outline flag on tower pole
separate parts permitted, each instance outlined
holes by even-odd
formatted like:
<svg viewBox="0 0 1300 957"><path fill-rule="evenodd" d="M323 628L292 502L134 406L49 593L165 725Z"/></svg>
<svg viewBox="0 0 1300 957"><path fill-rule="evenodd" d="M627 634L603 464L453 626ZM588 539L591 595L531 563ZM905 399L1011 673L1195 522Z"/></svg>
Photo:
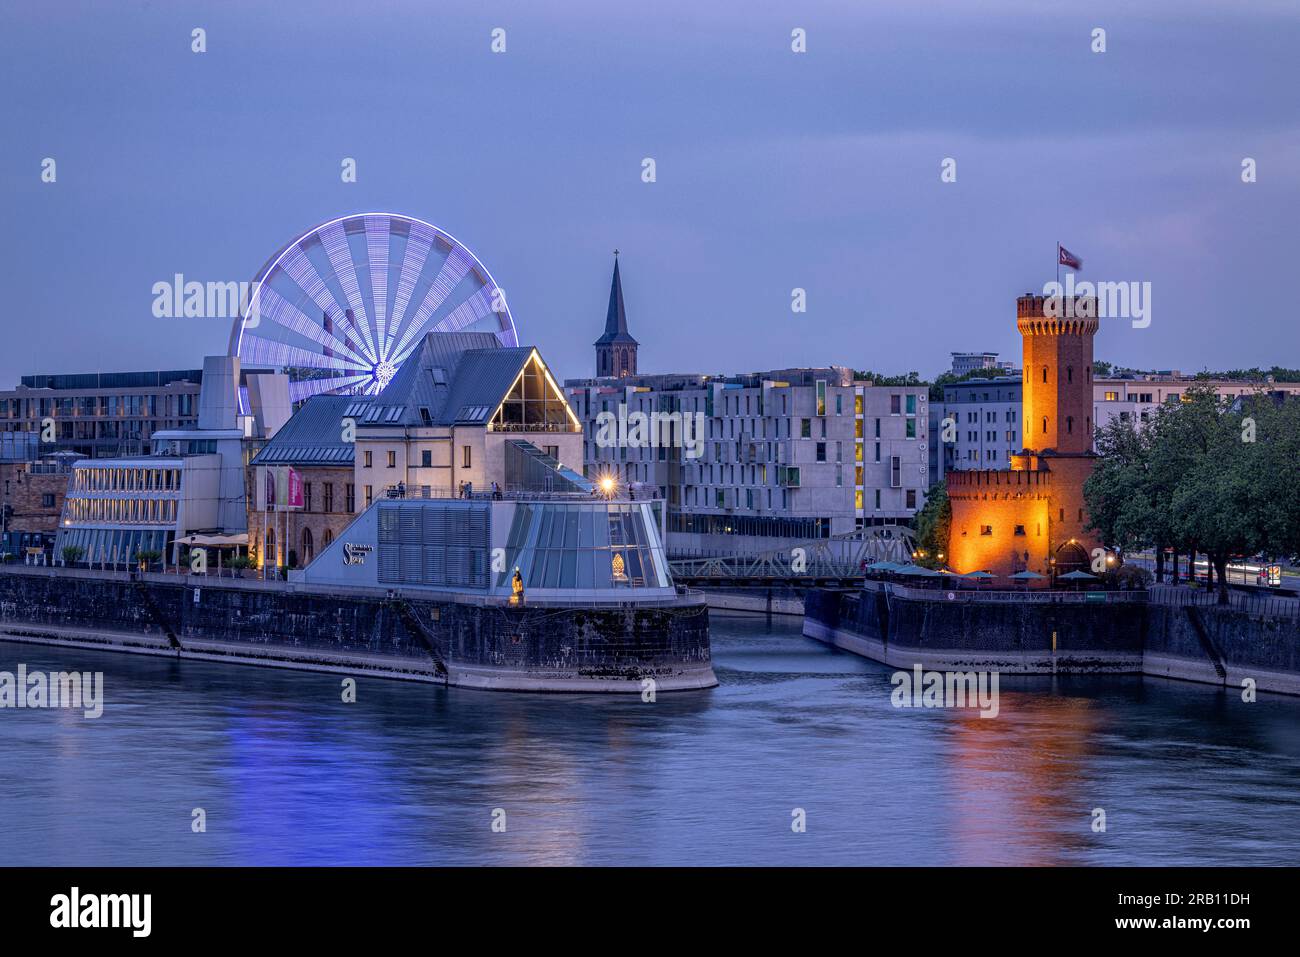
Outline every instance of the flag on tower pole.
<svg viewBox="0 0 1300 957"><path fill-rule="evenodd" d="M1074 270L1080 270L1082 265L1081 259L1076 256L1064 247L1058 243L1058 265L1067 267Z"/></svg>

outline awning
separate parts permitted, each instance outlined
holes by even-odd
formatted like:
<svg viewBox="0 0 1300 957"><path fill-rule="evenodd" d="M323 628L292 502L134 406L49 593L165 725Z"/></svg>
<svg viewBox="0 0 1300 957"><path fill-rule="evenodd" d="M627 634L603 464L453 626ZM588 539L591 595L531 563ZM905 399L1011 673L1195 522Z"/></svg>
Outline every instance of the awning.
<svg viewBox="0 0 1300 957"><path fill-rule="evenodd" d="M246 532L232 535L207 535L195 534L176 538L175 543L179 545L219 547L224 546L248 546L248 536Z"/></svg>

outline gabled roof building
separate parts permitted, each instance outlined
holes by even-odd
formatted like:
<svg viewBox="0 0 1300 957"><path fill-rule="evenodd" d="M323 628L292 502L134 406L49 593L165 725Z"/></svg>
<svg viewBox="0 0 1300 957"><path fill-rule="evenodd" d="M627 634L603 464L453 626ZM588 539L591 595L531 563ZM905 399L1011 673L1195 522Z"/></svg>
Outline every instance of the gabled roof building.
<svg viewBox="0 0 1300 957"><path fill-rule="evenodd" d="M563 468L578 476L582 470L582 428L561 390L535 347L504 347L493 334L468 332L432 332L356 420L356 483L360 493L359 510L379 496L401 493L430 497L458 497L466 487L485 492L495 482L502 491L525 488L530 480L511 463L527 467L528 457L507 456L506 445L521 444L550 459L556 472Z"/></svg>

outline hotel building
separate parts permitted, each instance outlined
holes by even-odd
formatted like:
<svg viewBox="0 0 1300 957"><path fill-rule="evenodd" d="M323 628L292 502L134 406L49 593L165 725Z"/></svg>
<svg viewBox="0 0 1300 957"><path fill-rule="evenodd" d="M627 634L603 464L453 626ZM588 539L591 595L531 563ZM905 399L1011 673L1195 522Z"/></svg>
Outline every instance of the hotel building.
<svg viewBox="0 0 1300 957"><path fill-rule="evenodd" d="M786 369L740 376L670 375L625 377L619 380L570 380L565 386L584 426L584 456L589 479L610 473L634 491L640 488L667 501L668 547L675 554L760 550L847 533L870 526L909 523L922 506L929 485L927 387L876 387L840 367L818 369ZM604 444L601 440L601 417L657 413L688 415L703 426L694 449L679 441Z"/></svg>

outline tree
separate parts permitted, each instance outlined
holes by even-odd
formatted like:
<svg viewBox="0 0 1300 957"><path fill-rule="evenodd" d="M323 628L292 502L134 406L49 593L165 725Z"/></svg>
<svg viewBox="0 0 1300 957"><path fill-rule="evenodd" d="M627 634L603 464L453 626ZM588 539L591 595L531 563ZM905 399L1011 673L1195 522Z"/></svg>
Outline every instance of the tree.
<svg viewBox="0 0 1300 957"><path fill-rule="evenodd" d="M1158 575L1163 571L1163 541L1158 537L1160 523L1157 519L1157 502L1151 475L1152 434L1148 431L1139 431L1133 421L1113 418L1097 432L1096 447L1101 458L1083 488L1092 527L1106 545L1122 552L1146 546L1156 547Z"/></svg>
<svg viewBox="0 0 1300 957"><path fill-rule="evenodd" d="M76 545L68 545L61 548L61 555L65 565L73 564L77 563L85 552L83 547Z"/></svg>
<svg viewBox="0 0 1300 957"><path fill-rule="evenodd" d="M1270 556L1293 556L1300 552L1300 400L1290 399L1278 405L1262 396L1242 402L1242 415L1239 424L1243 443L1252 445L1254 454L1248 457L1245 464L1248 469L1247 484L1252 501L1251 509L1259 522L1259 550Z"/></svg>
<svg viewBox="0 0 1300 957"><path fill-rule="evenodd" d="M1098 431L1097 448L1102 458L1084 488L1092 525L1107 543L1123 548L1152 544L1157 548L1159 576L1164 546L1174 547L1176 581L1178 551L1189 554L1189 569L1197 550L1205 551L1217 583L1220 603L1228 600L1226 568L1233 556L1259 553L1288 555L1300 550L1300 402L1289 400L1278 405L1265 395L1248 396L1228 407L1208 384L1190 387L1178 403L1161 406L1145 429L1139 431L1133 423L1114 420Z"/></svg>
<svg viewBox="0 0 1300 957"><path fill-rule="evenodd" d="M874 386L911 386L927 384L920 379L918 372L912 371L899 375L884 375L867 370L859 372L855 370L853 374L855 379L871 380Z"/></svg>
<svg viewBox="0 0 1300 957"><path fill-rule="evenodd" d="M925 504L916 517L915 523L918 551L917 564L936 569L943 566L947 555L952 516L952 511L945 484L941 482L932 485L927 492Z"/></svg>

